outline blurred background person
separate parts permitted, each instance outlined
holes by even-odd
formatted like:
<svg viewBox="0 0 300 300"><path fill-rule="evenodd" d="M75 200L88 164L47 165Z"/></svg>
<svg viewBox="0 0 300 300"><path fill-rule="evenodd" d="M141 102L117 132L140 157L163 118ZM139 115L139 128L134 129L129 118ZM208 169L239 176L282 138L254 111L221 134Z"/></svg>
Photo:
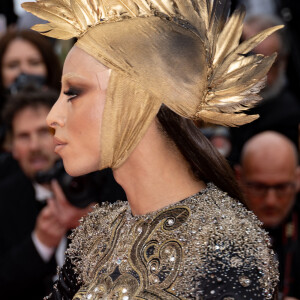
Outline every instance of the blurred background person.
<svg viewBox="0 0 300 300"><path fill-rule="evenodd" d="M57 169L57 156L54 152L53 138L46 124L46 117L57 97L57 93L50 90L40 90L28 89L10 97L4 109L4 119L12 136L12 154L19 167L10 172L11 168L3 168L4 175L0 182L0 237L1 241L0 256L0 286L2 299L41 299L49 293L48 289L53 285L52 278L56 272L56 266L62 264L67 243L66 235L69 230L77 226L79 219L91 210L91 205L104 199L112 202L119 199L126 200L124 192L115 182L111 174L101 173L99 185L101 189L92 190L92 185L85 182L80 186L72 187L72 183L77 184L84 181L65 181L70 177L65 173L64 181L68 182L60 186L59 176L54 182L47 178L44 184L36 182L37 175L44 171L43 176L51 176ZM69 198L62 189L69 191ZM92 181L88 175L84 177Z"/></svg>
<svg viewBox="0 0 300 300"><path fill-rule="evenodd" d="M291 139L296 146L298 143L298 125L300 121L300 101L292 91L289 84L286 74L286 65L289 54L290 44L285 31L279 30L264 41L253 50L254 53L263 54L268 56L277 51L278 57L268 73L266 86L261 95L263 98L255 107L247 112L249 114L259 114L260 118L249 124L236 128L231 129L232 152L229 158L233 164L238 163L242 147L247 140L256 134L267 130L271 130L279 132ZM251 37L255 34L269 27L282 24L281 20L274 16L260 16L249 17L246 21L243 32L243 39L247 39Z"/></svg>
<svg viewBox="0 0 300 300"><path fill-rule="evenodd" d="M272 245L279 259L280 281L279 291L282 293L282 299L288 300L290 296L300 300L300 260L299 256L300 246L300 241L299 204L296 200L299 191L300 175L300 169L298 165L298 157L296 148L290 140L281 134L271 131L267 131L259 134L251 138L244 146L240 165L236 167L236 175L246 198L246 202L249 208L255 213L271 236Z"/></svg>
<svg viewBox="0 0 300 300"><path fill-rule="evenodd" d="M60 87L61 65L58 57L55 53L52 45L48 40L32 30L9 30L0 40L0 114L6 100L7 96L18 91L18 89L27 84L32 84L50 88L59 91ZM4 151L3 147L5 132L5 128L3 123L0 118L0 148Z"/></svg>
<svg viewBox="0 0 300 300"><path fill-rule="evenodd" d="M209 126L205 126L201 127L201 132L207 137L214 147L218 150L220 154L226 158L228 157L231 151L230 131L228 127L220 126L215 126L211 125Z"/></svg>
<svg viewBox="0 0 300 300"><path fill-rule="evenodd" d="M61 64L50 42L46 38L31 30L9 30L0 40L0 83L1 93L4 93L9 90L11 86L20 74L36 75L44 78L44 84L46 86L59 91L60 89Z"/></svg>
<svg viewBox="0 0 300 300"><path fill-rule="evenodd" d="M281 18L284 22L286 26L286 33L289 37L291 41L290 48L290 54L287 61L287 73L291 88L296 95L297 93L298 99L300 96L299 84L300 80L300 38L299 34L300 22L300 1L288 0L232 0L232 9L235 9L238 5L242 4L246 6L247 13L247 17L250 17L260 15L264 16L266 15L277 16Z"/></svg>

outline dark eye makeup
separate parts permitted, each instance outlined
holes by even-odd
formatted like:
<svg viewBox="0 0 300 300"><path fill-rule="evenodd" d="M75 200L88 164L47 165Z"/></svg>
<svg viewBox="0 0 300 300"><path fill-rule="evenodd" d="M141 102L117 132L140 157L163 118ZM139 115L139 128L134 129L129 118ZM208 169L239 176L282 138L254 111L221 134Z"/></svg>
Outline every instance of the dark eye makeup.
<svg viewBox="0 0 300 300"><path fill-rule="evenodd" d="M64 90L64 95L68 96L69 97L68 100L69 101L73 100L75 98L81 94L81 90L77 88L71 87L69 87L69 89L65 91Z"/></svg>

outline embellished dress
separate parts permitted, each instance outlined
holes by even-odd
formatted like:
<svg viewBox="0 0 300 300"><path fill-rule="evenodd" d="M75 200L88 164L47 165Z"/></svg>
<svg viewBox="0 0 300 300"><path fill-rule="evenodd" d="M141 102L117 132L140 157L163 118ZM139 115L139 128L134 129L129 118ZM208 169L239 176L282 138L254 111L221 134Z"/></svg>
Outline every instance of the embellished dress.
<svg viewBox="0 0 300 300"><path fill-rule="evenodd" d="M275 299L275 291L278 280L277 262L271 249L268 236L255 216L242 205L212 184L208 184L206 188L197 194L155 212L140 216L133 216L127 202L120 202L99 206L83 220L81 224L72 234L72 242L67 252L66 262L60 271L60 276L49 299L73 299L78 300L119 299L125 300L134 299L160 299L164 300L187 299L221 299L225 300L244 299L250 300Z"/></svg>

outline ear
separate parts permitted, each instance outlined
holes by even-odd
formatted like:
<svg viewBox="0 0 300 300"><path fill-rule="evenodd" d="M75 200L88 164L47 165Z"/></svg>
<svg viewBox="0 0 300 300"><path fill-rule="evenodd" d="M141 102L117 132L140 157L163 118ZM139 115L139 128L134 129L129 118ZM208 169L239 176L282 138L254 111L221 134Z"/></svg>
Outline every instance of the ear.
<svg viewBox="0 0 300 300"><path fill-rule="evenodd" d="M300 190L300 166L297 166L296 171L296 191L299 192Z"/></svg>
<svg viewBox="0 0 300 300"><path fill-rule="evenodd" d="M242 166L238 164L234 166L234 171L236 179L240 185L241 182L242 174L243 170L242 172Z"/></svg>

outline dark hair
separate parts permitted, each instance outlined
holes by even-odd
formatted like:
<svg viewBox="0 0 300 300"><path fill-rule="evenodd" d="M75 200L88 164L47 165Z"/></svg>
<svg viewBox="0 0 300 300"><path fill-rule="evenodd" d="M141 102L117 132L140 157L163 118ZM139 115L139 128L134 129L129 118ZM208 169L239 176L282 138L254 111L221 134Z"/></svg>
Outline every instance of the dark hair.
<svg viewBox="0 0 300 300"><path fill-rule="evenodd" d="M54 104L58 97L58 92L54 90L47 89L47 90L36 89L32 87L29 87L16 94L10 96L4 107L2 114L3 120L7 128L11 133L12 129L12 124L13 120L17 113L29 107L35 109L40 107L44 107L49 108L49 111Z"/></svg>
<svg viewBox="0 0 300 300"><path fill-rule="evenodd" d="M176 114L163 105L158 113L157 117L162 127L162 129L166 134L175 144L183 156L189 164L194 175L197 179L202 180L206 183L211 182L234 198L239 200L244 204L244 198L234 177L233 172L226 160L212 145L191 120L186 119Z"/></svg>
<svg viewBox="0 0 300 300"><path fill-rule="evenodd" d="M44 37L35 31L25 29L27 30L9 30L1 37L0 42L0 91L2 94L5 89L3 85L2 71L3 67L3 58L7 49L11 42L17 39L21 39L27 41L38 49L46 66L47 71L46 82L46 86L58 90L60 89L61 69L61 65L57 55L56 55L50 42Z"/></svg>

